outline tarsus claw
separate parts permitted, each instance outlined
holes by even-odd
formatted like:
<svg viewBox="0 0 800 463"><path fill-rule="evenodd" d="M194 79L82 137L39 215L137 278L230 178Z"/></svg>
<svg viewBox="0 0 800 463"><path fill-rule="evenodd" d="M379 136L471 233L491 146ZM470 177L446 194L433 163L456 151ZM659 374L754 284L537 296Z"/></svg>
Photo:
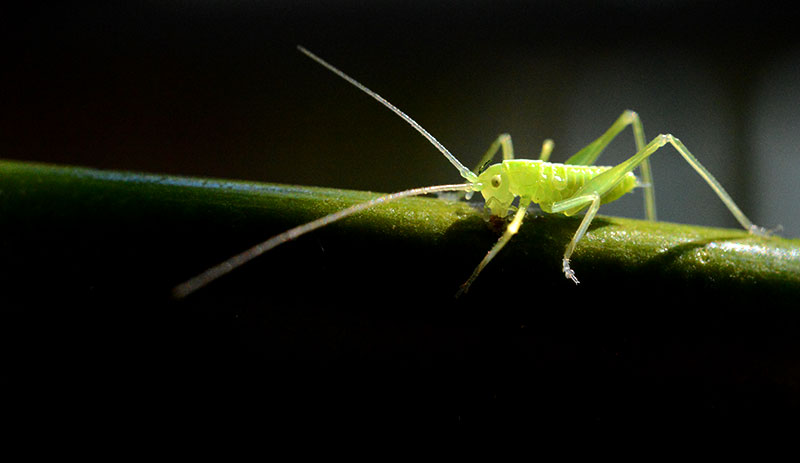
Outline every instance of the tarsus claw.
<svg viewBox="0 0 800 463"><path fill-rule="evenodd" d="M748 231L752 234L757 236L764 237L769 237L782 231L783 227L779 225L772 229L767 229L763 227L754 224L750 226Z"/></svg>
<svg viewBox="0 0 800 463"><path fill-rule="evenodd" d="M569 263L569 259L563 259L562 264L562 269L566 278L571 279L575 284L579 284L579 281L575 275L575 272L570 268Z"/></svg>

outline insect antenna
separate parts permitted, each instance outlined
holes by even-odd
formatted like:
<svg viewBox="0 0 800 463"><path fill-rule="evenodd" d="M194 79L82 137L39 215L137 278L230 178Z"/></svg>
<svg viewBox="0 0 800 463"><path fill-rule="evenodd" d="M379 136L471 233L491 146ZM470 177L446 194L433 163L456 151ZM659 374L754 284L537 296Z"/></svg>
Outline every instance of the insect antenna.
<svg viewBox="0 0 800 463"><path fill-rule="evenodd" d="M381 196L372 200L357 204L288 230L254 246L232 257L173 288L172 292L173 298L180 299L185 297L262 254L282 244L295 239L305 234L362 211L388 202L403 198L439 192L454 191L471 191L476 187L471 183L464 184L453 184L432 186L416 188Z"/></svg>
<svg viewBox="0 0 800 463"><path fill-rule="evenodd" d="M477 181L477 175L471 171L456 159L454 155L426 130L419 124L395 106L376 93L313 53L298 44L297 49L304 54L373 98L395 113L404 120L421 134L443 154L458 170L461 176L467 180L473 183Z"/></svg>

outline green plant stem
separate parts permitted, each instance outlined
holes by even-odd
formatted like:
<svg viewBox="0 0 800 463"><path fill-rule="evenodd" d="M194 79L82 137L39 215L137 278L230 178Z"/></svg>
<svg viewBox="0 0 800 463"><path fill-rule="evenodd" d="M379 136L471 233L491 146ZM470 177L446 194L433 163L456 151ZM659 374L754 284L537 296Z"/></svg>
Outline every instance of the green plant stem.
<svg viewBox="0 0 800 463"><path fill-rule="evenodd" d="M26 238L40 237L68 224L66 232L78 234L75 244L55 238L61 248L56 254L79 255L88 245L108 251L109 256L146 256L160 269L157 284L177 283L226 257L290 227L377 196L371 193L330 189L131 173L5 161L0 163L3 230L22 242L6 243L6 253L23 252L32 245L40 249L47 242L25 243ZM781 296L797 295L800 288L800 242L776 237L763 240L741 231L606 217L599 217L579 245L571 263L583 284L593 287L595 278L607 284L610 275L620 278L620 286L651 285L655 282L690 282L731 292L765 290ZM479 209L463 203L416 197L382 206L330 226L336 236L357 244L357 249L338 251L354 260L362 251L379 256L384 245L395 247L404 240L420 251L419 259L429 255L451 256L461 268L454 268L451 261L418 263L455 271L441 280L443 293L456 292L458 279L464 279L498 235L499 224L488 223ZM519 234L479 278L473 291L477 293L499 284L496 275L502 271L509 287L522 280L546 282L568 291L575 288L560 275L560 255L578 223L576 219L530 213ZM409 273L400 285L414 285L415 273ZM103 231L89 244L84 237ZM132 238L127 227L137 230L138 238ZM297 272L307 271L302 263L296 263ZM293 272L283 261L282 272ZM388 268L396 263L383 261Z"/></svg>

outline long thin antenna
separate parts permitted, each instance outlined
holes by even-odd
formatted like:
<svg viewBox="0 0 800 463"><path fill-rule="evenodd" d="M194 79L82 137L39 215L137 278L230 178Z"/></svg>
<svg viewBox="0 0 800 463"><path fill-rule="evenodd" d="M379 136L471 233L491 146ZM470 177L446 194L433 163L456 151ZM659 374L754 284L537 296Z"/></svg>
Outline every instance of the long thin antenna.
<svg viewBox="0 0 800 463"><path fill-rule="evenodd" d="M296 227L273 237L241 253L234 256L175 287L172 292L173 297L177 299L185 297L231 271L279 245L297 238L302 235L369 208L402 198L438 192L453 191L470 191L474 186L470 183L465 184L454 184L422 187L385 195L366 202L360 203Z"/></svg>
<svg viewBox="0 0 800 463"><path fill-rule="evenodd" d="M472 172L455 158L455 156L434 137L419 124L410 117L376 93L324 60L298 44L298 50L340 77L372 97L379 102L398 115L426 138L431 143L458 169L461 176L470 182L474 183L478 179L477 175Z"/></svg>

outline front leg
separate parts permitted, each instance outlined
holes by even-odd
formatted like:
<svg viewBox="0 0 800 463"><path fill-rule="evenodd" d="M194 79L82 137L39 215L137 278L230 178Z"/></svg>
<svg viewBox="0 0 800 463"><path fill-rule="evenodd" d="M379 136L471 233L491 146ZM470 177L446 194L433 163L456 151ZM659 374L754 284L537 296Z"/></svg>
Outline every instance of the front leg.
<svg viewBox="0 0 800 463"><path fill-rule="evenodd" d="M531 198L520 198L519 206L512 221L509 224L502 236L486 255L475 269L469 278L460 288L456 295L458 297L467 292L471 285L483 269L497 254L519 230L527 209L531 203Z"/></svg>

